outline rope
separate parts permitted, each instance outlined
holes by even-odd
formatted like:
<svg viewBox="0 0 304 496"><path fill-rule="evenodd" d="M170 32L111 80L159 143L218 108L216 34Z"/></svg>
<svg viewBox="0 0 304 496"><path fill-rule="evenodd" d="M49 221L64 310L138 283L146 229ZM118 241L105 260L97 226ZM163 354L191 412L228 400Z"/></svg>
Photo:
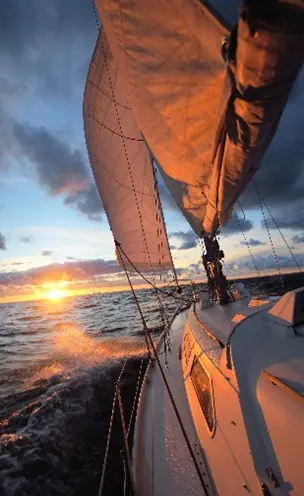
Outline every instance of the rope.
<svg viewBox="0 0 304 496"><path fill-rule="evenodd" d="M165 235L167 242L169 250L168 249L172 265L173 274L175 282L177 287L179 286L178 281L178 279L175 267L173 261L171 251L169 247L169 241L166 226L163 210L161 201L159 193L158 187L156 187L156 194L158 199L159 207L160 212L163 220ZM149 149L152 164L154 179L156 186L158 185L156 174L156 169L154 165L155 162L154 162L152 154L150 150Z"/></svg>
<svg viewBox="0 0 304 496"><path fill-rule="evenodd" d="M129 447L128 443L127 434L124 416L122 402L121 395L119 387L118 388L117 393L118 403L120 414L122 427L123 431L123 435L125 447L125 451L126 459L129 471L129 474L132 486L132 491L134 496L136 496L136 490L133 472L132 469L131 459Z"/></svg>
<svg viewBox="0 0 304 496"><path fill-rule="evenodd" d="M303 272L300 265L298 263L293 252L292 251L283 233L275 220L271 211L266 202L264 198L262 200L268 212L271 219L279 233L289 252L294 261L300 272Z"/></svg>
<svg viewBox="0 0 304 496"><path fill-rule="evenodd" d="M127 362L127 358L123 364L121 371L116 384L112 407L108 433L105 452L104 457L102 470L100 484L98 494L98 496L102 496L102 495L104 484L106 467L107 463L109 448L111 437L114 417L117 395L119 384Z"/></svg>
<svg viewBox="0 0 304 496"><path fill-rule="evenodd" d="M146 253L151 267L152 269L151 258L142 217L136 189L127 150L125 140L134 139L124 136L119 113L117 107L117 100L116 102L114 87L111 79L103 42L101 38L101 46L104 58L106 70L110 87L112 98L114 105L120 133L110 130L122 138L124 152L128 167L129 175L135 200L141 230ZM156 196L158 201L158 210L163 223L164 232L168 247L169 246L168 237L161 203L158 190L156 186L157 183L155 175L155 171L153 166L152 155L148 147L151 163L153 173ZM100 23L96 6L95 1L91 0L97 26L98 30L100 30ZM176 271L173 262L170 250L169 250L174 278L178 286L178 283ZM142 140L136 139L136 141L145 141L144 138ZM99 122L102 126L106 127L103 123ZM159 301L160 307L162 308L161 302ZM121 31L123 37L122 27L121 25ZM159 299L159 296L157 292L157 298Z"/></svg>
<svg viewBox="0 0 304 496"><path fill-rule="evenodd" d="M259 191L256 184L254 180L253 179L253 183L256 193L257 197L259 201L264 223L266 228L268 237L273 255L280 279L282 288L283 291L284 289L284 282L283 277L279 263L278 257L274 246L270 231L265 213L261 196L260 195Z"/></svg>
<svg viewBox="0 0 304 496"><path fill-rule="evenodd" d="M140 272L129 258L122 248L120 244L116 241L115 240L116 245L121 251L136 273L141 276L144 281L148 283L151 287L155 289L159 292L165 295L165 296L174 298L180 301L184 301L188 303L195 303L195 300L189 299L179 296L177 297L176 295L168 293L164 290L163 289L156 286L150 281Z"/></svg>
<svg viewBox="0 0 304 496"><path fill-rule="evenodd" d="M237 220L238 224L243 236L244 241L246 245L251 258L252 262L259 277L260 277L260 273L258 268L254 257L249 244L246 236L241 225L241 223L239 217L238 217L236 212L234 209L234 214ZM244 214L244 211L243 212ZM244 216L245 218L245 215Z"/></svg>
<svg viewBox="0 0 304 496"><path fill-rule="evenodd" d="M172 406L186 443L191 457L201 484L204 491L208 494L207 488L205 483L193 450L188 437L181 418L174 399L169 385L163 369L159 359L158 354L153 341L149 332L138 300L131 281L123 260L121 256L121 258L123 267L134 298L136 304L144 323L144 328L146 332L153 354L159 368L162 378ZM121 248L119 245L118 247L120 250Z"/></svg>
<svg viewBox="0 0 304 496"><path fill-rule="evenodd" d="M136 386L136 388L134 398L131 412L128 426L127 431L127 438L129 435L132 424L133 417L135 410L136 405L139 392L140 388L141 378L143 367L144 360L142 358Z"/></svg>

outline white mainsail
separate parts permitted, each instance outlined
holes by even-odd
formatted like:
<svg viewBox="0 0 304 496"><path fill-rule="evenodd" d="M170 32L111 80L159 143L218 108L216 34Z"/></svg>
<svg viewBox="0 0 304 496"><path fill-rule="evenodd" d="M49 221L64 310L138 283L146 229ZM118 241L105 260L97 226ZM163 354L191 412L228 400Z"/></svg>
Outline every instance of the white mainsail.
<svg viewBox="0 0 304 496"><path fill-rule="evenodd" d="M97 4L112 51L126 75L130 97L130 101L137 123L160 166L166 185L195 232L202 237L205 232L213 233L230 218L234 204L258 168L276 130L294 80L302 64L303 52L303 31L295 24L296 14L283 15L284 27L277 25L275 16L264 15L262 6L239 18L236 54L236 62L229 63L229 81L227 77L227 65L221 53L222 38L229 32L210 10L205 1L191 0L97 0Z"/></svg>
<svg viewBox="0 0 304 496"><path fill-rule="evenodd" d="M95 179L114 238L120 244L123 251L138 270L161 272L173 268L163 217L156 186L150 153L135 120L132 109L130 108L126 81L123 72L113 57L104 34L101 32L96 44L89 71L85 90L83 107L86 139L90 160ZM128 269L132 269L127 259L123 259Z"/></svg>

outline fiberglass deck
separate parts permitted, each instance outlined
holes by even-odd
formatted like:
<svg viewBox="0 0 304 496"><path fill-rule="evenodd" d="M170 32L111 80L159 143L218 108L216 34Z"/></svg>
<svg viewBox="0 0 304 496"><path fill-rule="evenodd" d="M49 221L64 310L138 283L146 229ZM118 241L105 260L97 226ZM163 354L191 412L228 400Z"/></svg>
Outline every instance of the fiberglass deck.
<svg viewBox="0 0 304 496"><path fill-rule="evenodd" d="M174 412L157 365L148 368L148 375L141 394L134 440L133 462L136 487L138 496L174 496L204 495L203 490ZM202 470L202 475L206 474L201 452L189 408L181 372L181 362L178 356L188 311L183 311L173 322L171 330L171 350L167 354L168 363L166 367L163 346L159 347L159 356L190 441ZM206 475L206 484L210 484Z"/></svg>

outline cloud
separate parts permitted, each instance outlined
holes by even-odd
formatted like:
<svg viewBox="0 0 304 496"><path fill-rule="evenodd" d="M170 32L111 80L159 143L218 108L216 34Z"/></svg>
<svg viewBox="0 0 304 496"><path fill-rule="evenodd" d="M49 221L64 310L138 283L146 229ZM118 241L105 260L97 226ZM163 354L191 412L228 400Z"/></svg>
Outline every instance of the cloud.
<svg viewBox="0 0 304 496"><path fill-rule="evenodd" d="M79 104L89 61L97 34L94 16L90 2L82 0L50 0L46 3L39 0L12 0L0 2L0 59L3 75L0 79L0 87L4 94L11 99L23 91L32 96L38 95L53 102L55 98L59 99L61 107L65 109L65 103L72 98ZM304 185L303 152L302 130L304 126L303 97L304 79L303 70L295 84L276 135L256 177L262 196L265 197L276 216L282 217L286 206L292 206L294 213L294 222L300 217L298 209L301 205ZM36 178L50 194L59 194L65 198L65 202L94 220L99 220L102 210L98 202L98 197L91 180L83 184L83 188L71 191L71 185L81 185L76 181L82 177L80 170L61 186L56 183L56 178L50 178L51 171L42 167L36 170ZM232 22L236 21L237 1L213 0L213 5ZM259 208L259 202L253 189L250 185L242 196L241 200L245 207L252 210ZM176 210L176 206L164 185L160 183L160 193L166 210ZM1 166L6 166L6 158L9 151L3 137L3 125L1 121L0 154L3 158ZM81 159L77 151L70 149L70 159L79 166ZM234 229L228 224L223 234L227 236L239 230L236 225ZM59 179L66 178L63 173ZM83 179L89 179L87 173ZM3 151L3 141L6 146Z"/></svg>
<svg viewBox="0 0 304 496"><path fill-rule="evenodd" d="M5 236L0 233L0 248L1 250L5 250L6 248L6 241Z"/></svg>
<svg viewBox="0 0 304 496"><path fill-rule="evenodd" d="M227 237L234 234L238 234L241 233L241 229L245 232L246 232L250 231L253 227L253 223L249 220L248 219L240 218L236 213L236 215L234 214L230 221L227 224L227 225L222 228L221 229L221 233L222 235Z"/></svg>
<svg viewBox="0 0 304 496"><path fill-rule="evenodd" d="M256 239L252 238L251 238L247 240L247 244L245 241L241 241L240 244L240 245L245 246L249 245L250 246L258 246L265 245L266 243Z"/></svg>
<svg viewBox="0 0 304 496"><path fill-rule="evenodd" d="M266 201L276 219L279 219L281 227L291 227L296 225L297 229L302 221L302 228L304 216L302 199L304 186L304 153L303 140L304 114L302 110L304 103L304 70L302 70L296 81L288 102L286 106L277 132L256 176L256 181L260 194ZM256 209L260 209L260 204L253 186L251 184L242 196L241 201L245 208ZM288 222L286 219L286 208L289 212L289 217Z"/></svg>
<svg viewBox="0 0 304 496"><path fill-rule="evenodd" d="M76 86L82 83L81 74L85 74L88 62L97 34L97 30L91 3L81 0L49 0L45 5L39 0L32 0L28 3L21 0L12 0L8 2L0 2L0 56L3 72L17 85L26 81L28 85L41 95L58 96L70 98L74 91Z"/></svg>
<svg viewBox="0 0 304 496"><path fill-rule="evenodd" d="M36 268L29 269L21 271L0 272L0 284L7 285L22 286L30 284L33 285L40 285L47 281L52 282L60 281L64 280L69 281L84 281L91 280L97 276L111 276L117 274L122 273L123 269L119 266L116 260L110 260L96 259L92 260L70 261L62 263L55 263Z"/></svg>
<svg viewBox="0 0 304 496"><path fill-rule="evenodd" d="M241 259L230 262L224 264L224 271L226 275L231 275L235 274L238 275L247 274L251 272L255 272L255 268L250 257ZM274 258L272 254L267 254L265 255L255 255L255 261L257 266L260 271L264 270L267 271L277 271L277 266ZM278 255L278 262L281 269L293 269L298 270L292 258L287 256L282 256ZM296 258L299 265L303 267L304 265L304 254L297 254Z"/></svg>
<svg viewBox="0 0 304 496"><path fill-rule="evenodd" d="M284 210L280 210L273 213L273 216L277 225L281 228L296 230L302 230L304 225L304 206L302 200L300 204L293 205L293 204L285 206ZM267 215L267 222L270 229L277 229L273 222L271 218ZM262 227L265 228L265 224L262 220L261 223Z"/></svg>
<svg viewBox="0 0 304 496"><path fill-rule="evenodd" d="M186 231L188 232L179 231L177 232L173 232L169 234L170 239L171 238L177 238L177 240L181 243L180 246L173 248L179 250L184 250L194 248L197 246L197 237L193 231Z"/></svg>
<svg viewBox="0 0 304 496"><path fill-rule="evenodd" d="M30 236L22 236L18 238L19 240L19 242L27 244L28 242L29 244L32 239Z"/></svg>
<svg viewBox="0 0 304 496"><path fill-rule="evenodd" d="M65 200L66 205L75 205L78 210L83 214L87 216L91 220L100 221L103 210L102 203L96 188L95 184L91 183L88 188L83 191L79 191L75 194L68 196Z"/></svg>
<svg viewBox="0 0 304 496"><path fill-rule="evenodd" d="M296 235L292 237L292 239L293 243L298 244L304 243L304 234L299 234L301 235Z"/></svg>
<svg viewBox="0 0 304 496"><path fill-rule="evenodd" d="M2 119L0 111L0 121L5 123L4 132L2 139L2 158L0 155L0 168L4 168L10 156L31 163L30 167L23 167L22 171L30 175L52 196L63 196L65 204L72 206L92 220L100 220L103 208L87 164L80 150L71 148L68 144L60 140L44 127L37 127L30 124L17 122L2 110Z"/></svg>
<svg viewBox="0 0 304 496"><path fill-rule="evenodd" d="M53 253L53 251L51 250L43 250L41 253L42 256L51 256Z"/></svg>

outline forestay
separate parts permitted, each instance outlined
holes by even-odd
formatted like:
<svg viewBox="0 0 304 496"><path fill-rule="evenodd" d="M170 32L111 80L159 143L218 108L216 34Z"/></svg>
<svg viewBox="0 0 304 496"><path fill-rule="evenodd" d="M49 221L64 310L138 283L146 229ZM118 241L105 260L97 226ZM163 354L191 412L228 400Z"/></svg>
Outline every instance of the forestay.
<svg viewBox="0 0 304 496"><path fill-rule="evenodd" d="M212 233L230 218L234 204L258 168L276 130L292 84L300 68L303 56L303 29L297 21L298 16L292 0L280 1L284 8L270 15L267 9L268 5L257 7L251 2L253 11L242 15L239 21L236 55L237 64L232 60L229 66L230 77L228 85L227 68L221 52L222 38L229 32L210 10L205 1L189 0L96 0L102 21L114 54L126 73L130 94L130 100L136 120L160 166L166 185L195 232L201 237L205 232Z"/></svg>
<svg viewBox="0 0 304 496"><path fill-rule="evenodd" d="M142 271L161 271L173 268L170 252L157 190L155 185L154 174L150 153L134 118L133 112L129 105L126 82L123 72L113 57L104 34L101 32L97 41L89 70L85 91L83 107L86 139L89 156L97 187L114 237L136 268ZM132 268L125 259L128 268Z"/></svg>

